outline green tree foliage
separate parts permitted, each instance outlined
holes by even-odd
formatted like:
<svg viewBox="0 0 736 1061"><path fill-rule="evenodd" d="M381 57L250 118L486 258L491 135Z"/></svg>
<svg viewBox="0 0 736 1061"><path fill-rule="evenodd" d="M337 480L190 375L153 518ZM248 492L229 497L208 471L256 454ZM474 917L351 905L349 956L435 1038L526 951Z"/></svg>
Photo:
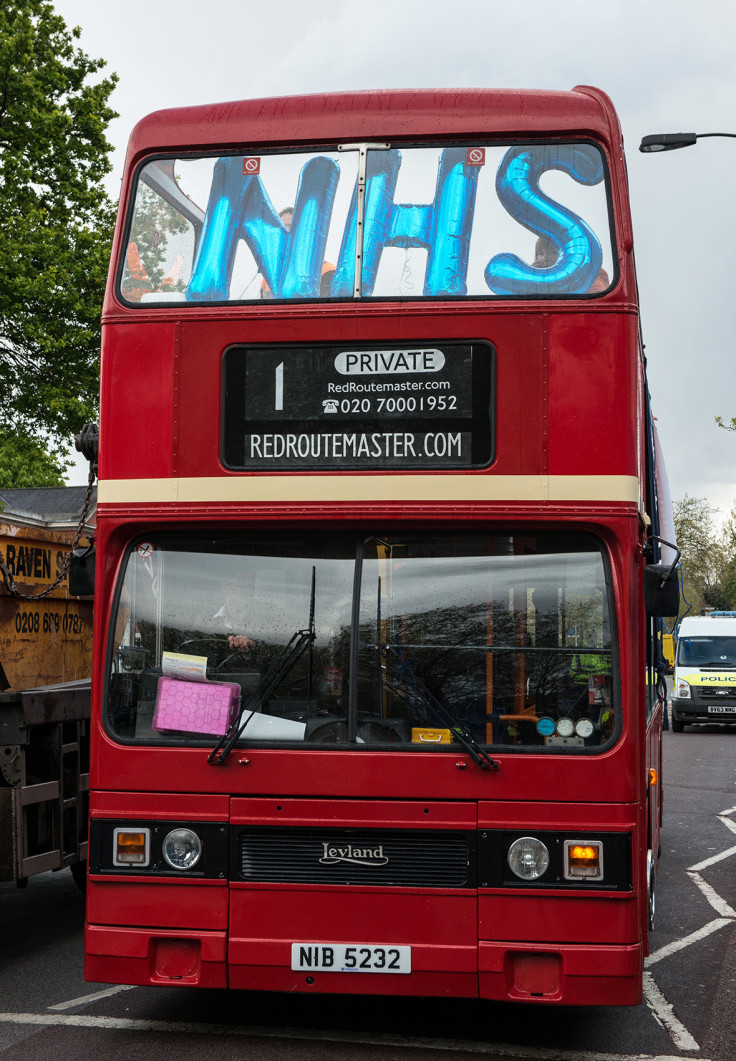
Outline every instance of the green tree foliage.
<svg viewBox="0 0 736 1061"><path fill-rule="evenodd" d="M35 487L56 487L64 485L64 468L61 462L57 460L32 438L19 436L0 430L0 489Z"/></svg>
<svg viewBox="0 0 736 1061"><path fill-rule="evenodd" d="M100 313L114 220L114 206L104 190L103 179L110 169L106 126L116 115L107 104L118 77L99 78L104 61L89 58L75 44L80 29L69 29L48 0L4 0L0 5L0 389L0 443L4 457L13 452L19 465L43 475L64 459L74 433L95 416L98 385Z"/></svg>
<svg viewBox="0 0 736 1061"><path fill-rule="evenodd" d="M692 614L698 614L706 607L729 610L736 608L736 506L722 528L718 526L715 518L716 510L703 498L693 498L686 496L673 504L673 512L677 543L682 553L682 567L685 598L690 605ZM684 601L681 605L681 615L688 609Z"/></svg>

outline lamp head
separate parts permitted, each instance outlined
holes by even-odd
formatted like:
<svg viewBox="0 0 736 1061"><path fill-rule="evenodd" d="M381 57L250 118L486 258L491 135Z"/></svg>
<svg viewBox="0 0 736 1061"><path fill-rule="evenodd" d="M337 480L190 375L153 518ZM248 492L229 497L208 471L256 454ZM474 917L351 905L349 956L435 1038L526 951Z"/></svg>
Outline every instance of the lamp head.
<svg viewBox="0 0 736 1061"><path fill-rule="evenodd" d="M698 137L696 133L674 133L672 134L651 134L643 137L639 148L640 152L649 153L673 150L688 146L694 145Z"/></svg>

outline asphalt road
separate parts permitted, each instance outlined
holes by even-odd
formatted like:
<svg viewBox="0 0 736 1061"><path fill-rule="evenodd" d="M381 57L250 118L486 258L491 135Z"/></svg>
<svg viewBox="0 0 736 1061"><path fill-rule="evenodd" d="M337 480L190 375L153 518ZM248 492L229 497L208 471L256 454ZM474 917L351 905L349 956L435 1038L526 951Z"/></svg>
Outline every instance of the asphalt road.
<svg viewBox="0 0 736 1061"><path fill-rule="evenodd" d="M25 891L0 883L0 1056L3 1061L20 1061L103 1056L108 1061L215 1059L227 1056L261 1061L302 1059L408 1061L485 1056L499 1060L526 1058L542 1061L645 1061L687 1057L702 1061L733 1061L736 1051L736 730L715 725L678 734L666 731L664 768L665 818L657 893L657 919L653 950L646 969L646 1004L641 1007L585 1010L428 999L369 1000L349 997L289 996L147 988L110 989L109 985L84 984L82 970L83 902L68 872L34 878Z"/></svg>

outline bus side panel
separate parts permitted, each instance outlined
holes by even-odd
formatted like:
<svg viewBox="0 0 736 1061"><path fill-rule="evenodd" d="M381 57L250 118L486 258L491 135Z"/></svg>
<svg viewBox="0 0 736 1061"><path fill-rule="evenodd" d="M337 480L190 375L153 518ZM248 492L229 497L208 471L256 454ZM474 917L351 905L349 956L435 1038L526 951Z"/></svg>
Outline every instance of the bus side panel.
<svg viewBox="0 0 736 1061"><path fill-rule="evenodd" d="M99 479L147 479L166 478L172 476L173 438L175 324L146 322L141 324L117 324L103 327L101 390L101 410L114 410L114 415L101 416Z"/></svg>
<svg viewBox="0 0 736 1061"><path fill-rule="evenodd" d="M636 318L609 314L568 316L552 314L550 321L550 395L549 474L606 475L638 475L637 437L630 427L637 409L637 368L635 360L622 354L636 348Z"/></svg>

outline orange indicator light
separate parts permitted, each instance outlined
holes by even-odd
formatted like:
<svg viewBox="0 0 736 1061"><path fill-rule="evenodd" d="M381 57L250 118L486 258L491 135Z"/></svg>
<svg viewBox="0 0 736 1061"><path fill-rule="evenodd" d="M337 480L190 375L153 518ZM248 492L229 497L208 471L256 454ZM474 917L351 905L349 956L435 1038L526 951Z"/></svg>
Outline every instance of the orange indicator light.
<svg viewBox="0 0 736 1061"><path fill-rule="evenodd" d="M576 845L571 848L570 855L570 859L571 863L587 864L593 861L597 861L598 853L598 849L591 846Z"/></svg>
<svg viewBox="0 0 736 1061"><path fill-rule="evenodd" d="M148 861L148 840L149 834L148 830L133 830L115 829L115 850L114 865L146 865Z"/></svg>
<svg viewBox="0 0 736 1061"><path fill-rule="evenodd" d="M565 841L565 879L585 879L599 880L603 878L602 851L602 845L598 842L584 843L586 842Z"/></svg>

